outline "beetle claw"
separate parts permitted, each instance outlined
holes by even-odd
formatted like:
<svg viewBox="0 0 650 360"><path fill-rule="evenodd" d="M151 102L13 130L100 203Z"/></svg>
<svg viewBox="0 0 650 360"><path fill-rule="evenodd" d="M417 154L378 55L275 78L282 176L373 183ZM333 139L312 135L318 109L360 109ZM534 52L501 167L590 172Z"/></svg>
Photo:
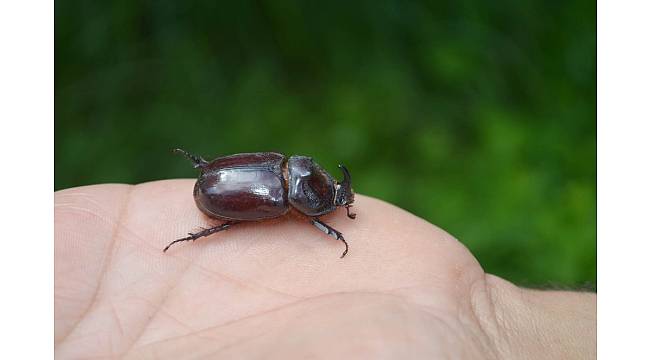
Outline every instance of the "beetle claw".
<svg viewBox="0 0 650 360"><path fill-rule="evenodd" d="M348 252L348 245L344 238L342 236L338 239L341 241L345 244L345 249L340 258L346 257L345 256Z"/></svg>
<svg viewBox="0 0 650 360"><path fill-rule="evenodd" d="M347 216L351 219L355 219L356 217L356 213L351 213L350 211L350 207L351 209L352 205L346 205Z"/></svg>

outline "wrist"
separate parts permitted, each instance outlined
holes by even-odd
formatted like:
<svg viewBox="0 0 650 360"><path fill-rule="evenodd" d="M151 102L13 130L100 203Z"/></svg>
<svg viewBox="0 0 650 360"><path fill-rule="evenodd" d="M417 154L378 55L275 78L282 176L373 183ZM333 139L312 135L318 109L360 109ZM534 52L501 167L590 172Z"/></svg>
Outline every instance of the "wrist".
<svg viewBox="0 0 650 360"><path fill-rule="evenodd" d="M496 322L495 331L492 335L497 349L505 358L548 359L571 358L569 359L596 358L596 297L594 293L563 291L535 290L520 288L498 277L487 275L487 285L494 312L493 318Z"/></svg>

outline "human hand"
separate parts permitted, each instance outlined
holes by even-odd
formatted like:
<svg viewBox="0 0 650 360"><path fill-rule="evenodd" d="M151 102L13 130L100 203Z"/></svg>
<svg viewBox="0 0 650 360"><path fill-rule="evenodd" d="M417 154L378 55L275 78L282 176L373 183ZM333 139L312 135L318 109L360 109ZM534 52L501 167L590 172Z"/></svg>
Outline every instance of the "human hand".
<svg viewBox="0 0 650 360"><path fill-rule="evenodd" d="M218 223L202 215L192 200L193 180L170 180L135 185L94 185L55 192L55 353L58 358L293 358L595 358L595 294L524 290L494 276L486 275L473 255L451 235L412 214L384 202L357 194L355 205L357 219L349 220L342 209L322 219L343 233L351 248L346 258L338 258L345 246L307 223L290 217L258 223L243 223L209 237L175 245L166 254L161 251L171 241L191 231Z"/></svg>

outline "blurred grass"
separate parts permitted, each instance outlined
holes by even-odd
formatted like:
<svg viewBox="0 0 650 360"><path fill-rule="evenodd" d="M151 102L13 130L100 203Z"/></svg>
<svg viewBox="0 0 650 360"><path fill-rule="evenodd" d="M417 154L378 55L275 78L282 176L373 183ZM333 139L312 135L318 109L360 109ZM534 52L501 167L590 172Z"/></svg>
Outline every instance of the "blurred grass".
<svg viewBox="0 0 650 360"><path fill-rule="evenodd" d="M129 1L93 2L67 0L56 2L55 48L55 189L104 182L134 183L159 179L196 176L186 162L168 152L173 147L182 147L208 158L239 152L268 151L311 155L334 174L339 161L351 169L356 191L392 202L448 230L472 250L486 270L524 285L562 284L567 286L596 285L595 3L591 1L465 1L433 2L371 1L343 2L253 1L225 2Z"/></svg>

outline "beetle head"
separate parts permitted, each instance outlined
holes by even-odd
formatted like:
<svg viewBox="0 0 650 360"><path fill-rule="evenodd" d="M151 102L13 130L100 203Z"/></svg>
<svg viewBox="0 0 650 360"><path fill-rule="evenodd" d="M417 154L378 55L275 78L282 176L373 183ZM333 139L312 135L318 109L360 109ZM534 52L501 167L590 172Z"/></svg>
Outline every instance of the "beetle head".
<svg viewBox="0 0 650 360"><path fill-rule="evenodd" d="M345 166L339 164L339 167L343 173L344 177L343 181L338 183L336 187L335 204L337 206L345 206L346 208L348 217L354 219L356 216L356 214L350 214L350 208L354 200L354 192L351 186L351 177L349 172Z"/></svg>

